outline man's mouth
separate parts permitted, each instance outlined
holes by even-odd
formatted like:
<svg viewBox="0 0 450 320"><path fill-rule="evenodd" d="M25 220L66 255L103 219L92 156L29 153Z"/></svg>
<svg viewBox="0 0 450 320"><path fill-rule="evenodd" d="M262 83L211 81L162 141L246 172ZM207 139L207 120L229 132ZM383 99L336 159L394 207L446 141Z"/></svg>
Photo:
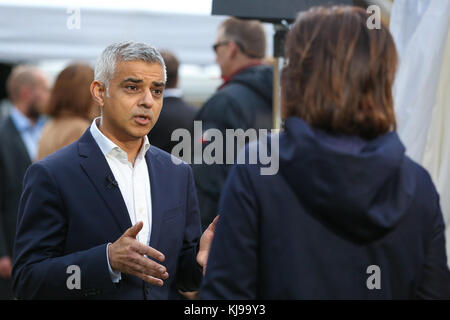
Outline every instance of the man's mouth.
<svg viewBox="0 0 450 320"><path fill-rule="evenodd" d="M147 115L138 115L134 117L136 123L138 123L140 125L147 125L150 121L150 117Z"/></svg>

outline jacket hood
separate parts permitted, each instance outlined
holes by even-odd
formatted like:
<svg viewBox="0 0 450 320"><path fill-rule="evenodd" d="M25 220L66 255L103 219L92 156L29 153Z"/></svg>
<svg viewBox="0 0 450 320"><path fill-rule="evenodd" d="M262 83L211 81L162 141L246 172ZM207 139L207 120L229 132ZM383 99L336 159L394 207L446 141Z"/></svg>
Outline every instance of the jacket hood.
<svg viewBox="0 0 450 320"><path fill-rule="evenodd" d="M268 101L270 105L272 104L273 88L273 69L271 66L263 65L255 65L257 66L252 66L245 69L233 76L229 82L229 84L236 83L240 83L250 88L255 91L266 100Z"/></svg>
<svg viewBox="0 0 450 320"><path fill-rule="evenodd" d="M411 203L414 187L414 178L406 174L405 149L395 132L391 132L372 140L365 140L356 136L332 135L321 130L313 129L300 118L290 117L285 122L285 131L280 137L280 172L294 190L301 203L305 205L308 212L339 233L364 241L374 240L384 235L396 226L406 212Z"/></svg>

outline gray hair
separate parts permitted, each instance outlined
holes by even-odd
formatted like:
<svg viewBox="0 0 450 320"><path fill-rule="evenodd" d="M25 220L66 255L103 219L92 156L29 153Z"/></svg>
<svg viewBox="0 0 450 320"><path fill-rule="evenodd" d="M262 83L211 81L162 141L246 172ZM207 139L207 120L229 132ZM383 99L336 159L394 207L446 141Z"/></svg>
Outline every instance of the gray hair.
<svg viewBox="0 0 450 320"><path fill-rule="evenodd" d="M95 66L94 79L104 84L106 88L106 92L108 96L108 89L111 81L114 75L116 64L121 61L144 61L148 63L158 63L163 67L164 73L164 82L167 79L166 68L163 58L156 48L153 47L144 43L140 43L128 41L126 42L112 44L105 48L97 61Z"/></svg>

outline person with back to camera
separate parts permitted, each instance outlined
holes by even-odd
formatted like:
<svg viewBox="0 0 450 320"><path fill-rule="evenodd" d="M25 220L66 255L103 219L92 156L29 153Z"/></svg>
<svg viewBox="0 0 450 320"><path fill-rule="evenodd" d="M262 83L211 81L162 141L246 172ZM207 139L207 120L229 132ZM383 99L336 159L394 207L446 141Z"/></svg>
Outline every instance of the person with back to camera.
<svg viewBox="0 0 450 320"><path fill-rule="evenodd" d="M90 91L90 85L94 78L94 71L88 64L76 63L68 66L59 73L56 80L51 93L49 105L47 108L47 114L53 118L46 123L43 129L39 143L38 152L38 160L75 141L80 138L98 113L98 107L92 98Z"/></svg>
<svg viewBox="0 0 450 320"><path fill-rule="evenodd" d="M220 202L220 217L211 249L205 276L200 291L202 299L377 299L450 298L450 278L445 249L444 222L439 203L439 196L427 171L408 157L397 134L391 89L397 65L397 52L387 27L370 30L365 26L369 16L362 8L337 6L328 8L316 7L299 15L286 40L286 57L288 62L282 73L282 104L285 131L279 135L279 173L271 176L260 174L260 165L235 165L226 183Z"/></svg>

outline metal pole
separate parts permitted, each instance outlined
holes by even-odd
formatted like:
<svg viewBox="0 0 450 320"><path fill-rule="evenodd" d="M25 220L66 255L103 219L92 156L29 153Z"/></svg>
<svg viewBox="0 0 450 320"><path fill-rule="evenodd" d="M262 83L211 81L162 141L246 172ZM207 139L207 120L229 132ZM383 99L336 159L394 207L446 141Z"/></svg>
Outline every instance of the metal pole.
<svg viewBox="0 0 450 320"><path fill-rule="evenodd" d="M275 57L274 61L273 78L273 129L281 129L281 97L280 80L281 72L284 62L284 57Z"/></svg>
<svg viewBox="0 0 450 320"><path fill-rule="evenodd" d="M274 46L273 50L274 54L273 85L273 129L281 129L281 99L280 78L282 69L284 65L284 42L286 34L289 29L287 22L283 20L281 24L274 24L275 33L274 36Z"/></svg>

